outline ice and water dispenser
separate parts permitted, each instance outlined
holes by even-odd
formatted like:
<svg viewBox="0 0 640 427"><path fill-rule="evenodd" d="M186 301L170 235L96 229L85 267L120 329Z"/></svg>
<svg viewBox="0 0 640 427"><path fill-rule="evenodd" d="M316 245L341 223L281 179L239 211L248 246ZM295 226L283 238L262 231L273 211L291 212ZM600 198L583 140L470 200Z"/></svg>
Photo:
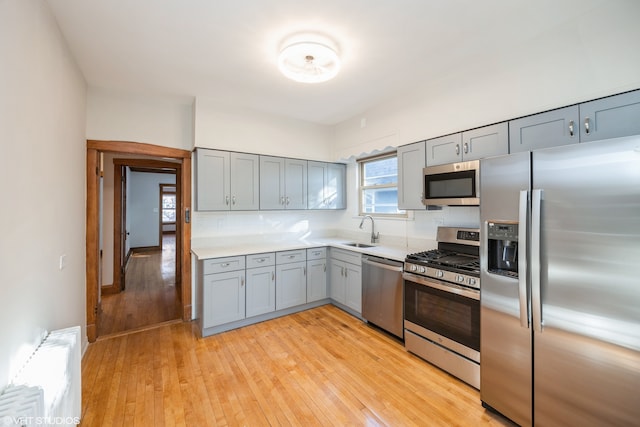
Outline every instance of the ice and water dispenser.
<svg viewBox="0 0 640 427"><path fill-rule="evenodd" d="M502 275L515 278L518 278L518 223L514 222L503 222L489 221L487 225L488 253L488 270L490 273Z"/></svg>

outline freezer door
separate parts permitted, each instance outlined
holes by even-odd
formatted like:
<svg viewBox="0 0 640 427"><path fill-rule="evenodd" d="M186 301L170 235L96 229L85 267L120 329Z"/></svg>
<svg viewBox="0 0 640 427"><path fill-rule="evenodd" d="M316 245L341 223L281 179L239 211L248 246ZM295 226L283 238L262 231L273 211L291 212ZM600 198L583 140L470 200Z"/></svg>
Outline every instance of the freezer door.
<svg viewBox="0 0 640 427"><path fill-rule="evenodd" d="M532 422L532 333L529 327L526 262L519 268L519 279L488 273L488 255L487 224L491 221L521 221L518 228L525 233L527 229L527 196L530 185L530 152L524 152L510 155L482 160L480 167L481 201L480 205L481 227L481 336L480 344L481 361L480 374L481 378L480 393L483 404L496 410L522 426L530 426ZM518 252L522 260L526 260L526 243L520 240ZM521 191L524 198L524 212L521 212Z"/></svg>
<svg viewBox="0 0 640 427"><path fill-rule="evenodd" d="M533 203L531 265L532 270L534 341L534 421L536 425L567 426L637 425L640 415L637 392L640 381L640 281L637 276L640 257L640 138L630 137L533 152ZM540 211L539 228L535 217L535 211ZM533 249L539 235L539 252Z"/></svg>

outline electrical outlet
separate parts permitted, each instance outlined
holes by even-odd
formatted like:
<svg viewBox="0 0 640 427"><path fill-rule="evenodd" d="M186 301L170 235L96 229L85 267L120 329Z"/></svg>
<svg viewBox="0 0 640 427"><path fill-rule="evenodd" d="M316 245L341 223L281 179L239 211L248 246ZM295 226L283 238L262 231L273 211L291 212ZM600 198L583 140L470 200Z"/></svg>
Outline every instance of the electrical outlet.
<svg viewBox="0 0 640 427"><path fill-rule="evenodd" d="M67 263L66 258L66 254L62 254L59 259L59 270L63 270L66 267Z"/></svg>

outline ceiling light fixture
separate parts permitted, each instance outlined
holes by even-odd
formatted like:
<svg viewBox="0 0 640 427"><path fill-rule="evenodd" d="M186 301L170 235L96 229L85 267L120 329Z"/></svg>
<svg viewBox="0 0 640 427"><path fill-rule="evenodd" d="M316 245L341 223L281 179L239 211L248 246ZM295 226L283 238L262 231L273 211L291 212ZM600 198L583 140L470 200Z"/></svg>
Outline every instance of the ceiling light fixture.
<svg viewBox="0 0 640 427"><path fill-rule="evenodd" d="M318 83L327 81L335 77L338 73L341 67L341 62L336 50L328 40L323 40L319 41L317 37L316 38L305 36L309 39L302 39L299 37L290 39L283 47L278 58L278 66L281 72L287 77L295 81L305 83Z"/></svg>

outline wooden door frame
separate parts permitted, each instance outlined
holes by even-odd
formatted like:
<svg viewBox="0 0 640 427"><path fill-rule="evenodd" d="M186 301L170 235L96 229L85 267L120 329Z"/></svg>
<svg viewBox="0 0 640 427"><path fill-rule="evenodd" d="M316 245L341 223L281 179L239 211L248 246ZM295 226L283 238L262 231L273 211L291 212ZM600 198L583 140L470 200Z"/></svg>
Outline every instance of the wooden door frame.
<svg viewBox="0 0 640 427"><path fill-rule="evenodd" d="M174 164L179 168L181 173L176 175L176 192L179 188L179 208L176 213L177 217L180 221L181 227L176 226L176 282L180 282L180 290L181 302L179 306L182 312L180 317L185 321L190 321L192 314L191 273L191 225L190 221L191 213L191 151L138 142L87 140L86 200L86 329L89 342L93 342L97 339L99 316L99 300L100 292L99 273L100 253L99 242L100 231L99 208L100 204L99 195L99 153L105 153L145 155L180 160ZM179 236L177 229L183 230Z"/></svg>

